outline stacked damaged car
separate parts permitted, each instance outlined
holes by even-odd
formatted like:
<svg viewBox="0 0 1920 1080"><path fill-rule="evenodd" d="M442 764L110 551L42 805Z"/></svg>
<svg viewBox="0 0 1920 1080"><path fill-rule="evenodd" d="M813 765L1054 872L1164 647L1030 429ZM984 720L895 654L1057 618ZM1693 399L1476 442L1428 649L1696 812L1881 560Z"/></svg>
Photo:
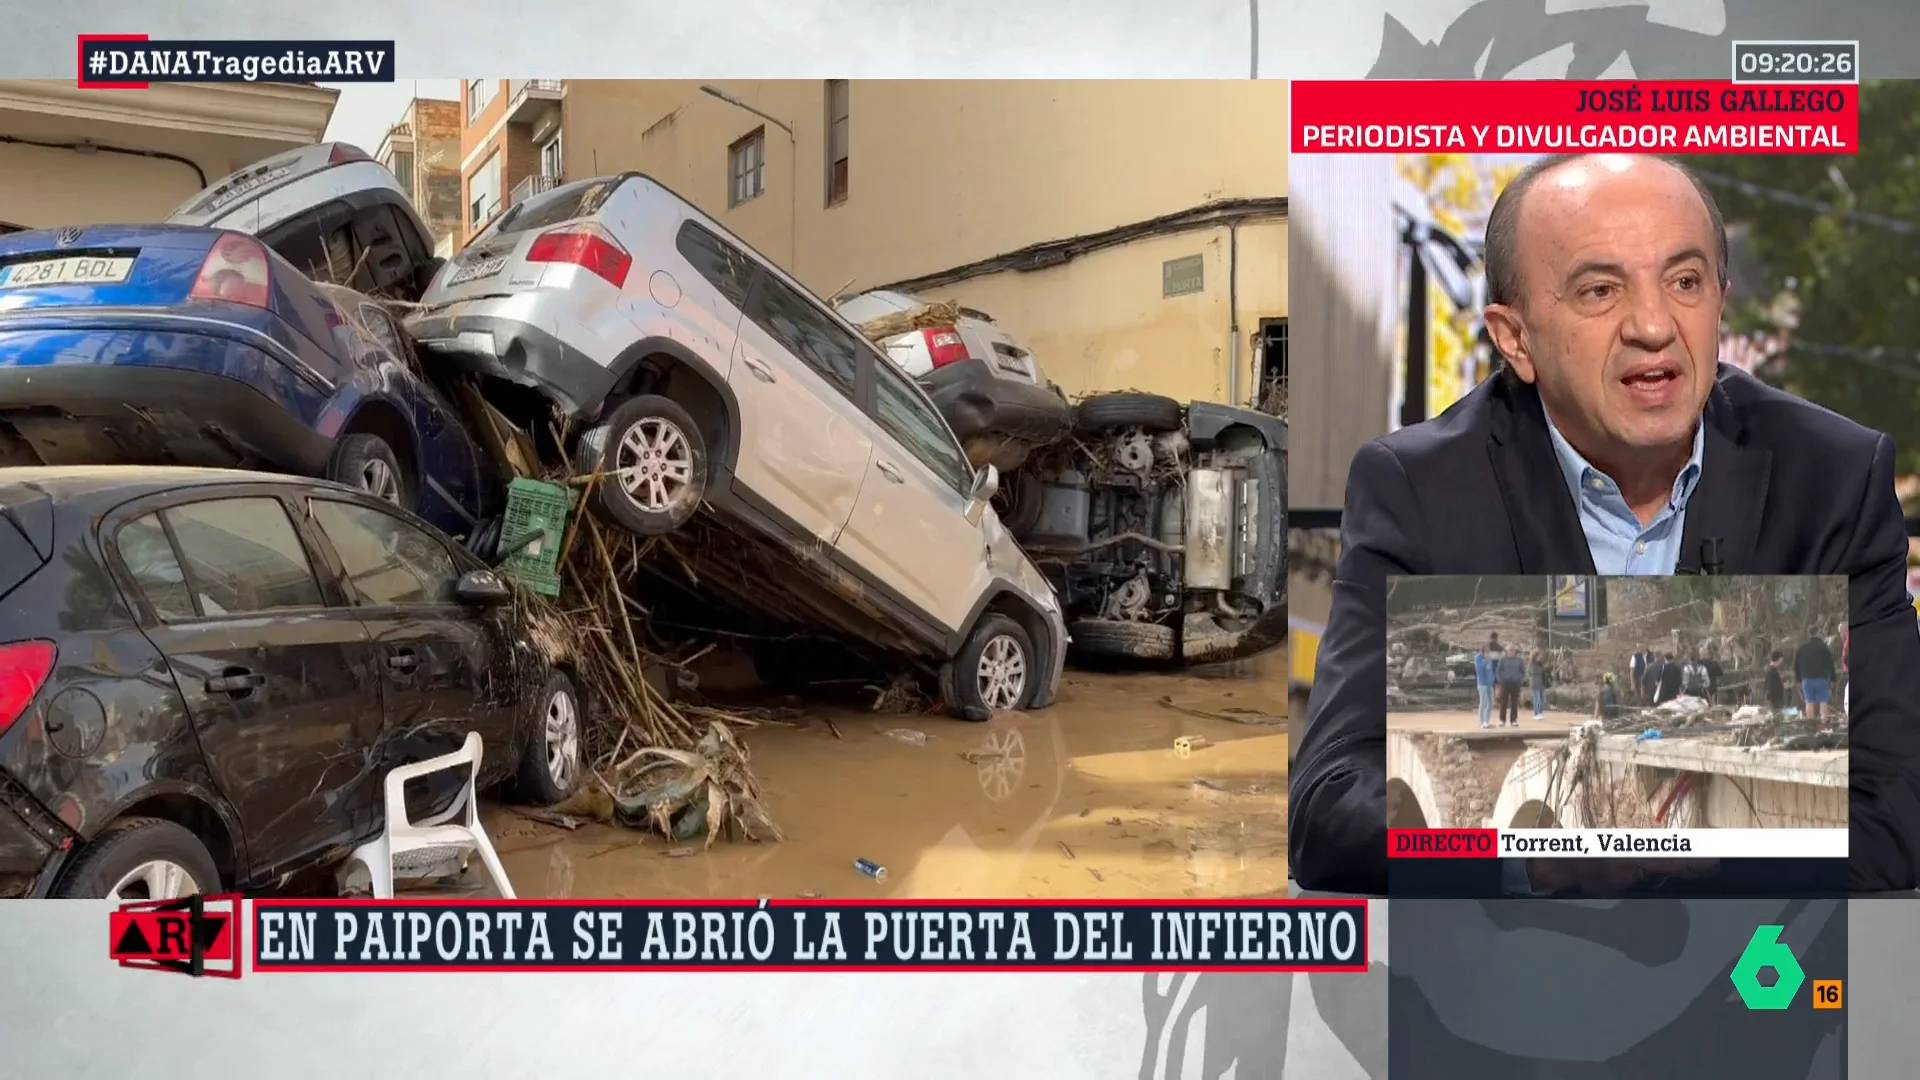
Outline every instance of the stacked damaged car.
<svg viewBox="0 0 1920 1080"><path fill-rule="evenodd" d="M547 542L549 561L597 544L606 600L629 633L638 617L749 642L761 681L784 686L845 667L891 667L969 721L1053 703L1067 656L1196 665L1255 656L1284 640L1285 425L1251 410L1124 392L1068 402L1032 353L986 313L883 290L828 303L657 180L631 173L563 184L514 204L446 261L390 173L350 145L322 144L268 159L217 182L163 222L27 231L0 238L0 896L150 898L275 887L376 840L397 812L382 779L396 766L456 754L476 732L483 746L477 781L541 806L565 802L598 774L592 717L649 697L546 632L565 607L513 587L516 560ZM406 790L408 820L455 821L472 789L464 780ZM526 532L521 494L528 484L556 493L566 529ZM643 741L732 746L700 729L651 727ZM583 570L559 568L545 595L563 583L585 605ZM610 534L626 539L632 559L607 556Z"/></svg>
<svg viewBox="0 0 1920 1080"><path fill-rule="evenodd" d="M843 299L837 304L899 367L922 384L978 465L994 464L1003 474L995 504L1001 521L1045 572L1064 607L1074 651L1087 659L1212 664L1250 658L1279 646L1285 637L1286 427L1278 417L1250 409L1135 392L1097 393L1070 406L1057 386L1045 380L1036 357L984 312L880 289Z"/></svg>

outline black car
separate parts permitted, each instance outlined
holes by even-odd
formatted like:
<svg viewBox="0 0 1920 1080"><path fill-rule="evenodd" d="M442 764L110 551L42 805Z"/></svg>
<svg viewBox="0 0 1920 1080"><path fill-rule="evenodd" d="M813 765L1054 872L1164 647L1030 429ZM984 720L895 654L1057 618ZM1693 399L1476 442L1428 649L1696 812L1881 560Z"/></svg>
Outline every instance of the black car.
<svg viewBox="0 0 1920 1080"><path fill-rule="evenodd" d="M581 779L582 700L572 677L548 663L529 645L509 590L485 565L419 519L365 493L327 481L239 471L107 466L0 469L0 896L156 899L225 889L258 890L334 862L384 828L383 779L390 767L456 750L470 729L484 737L482 784L511 780L524 800L549 804L570 795ZM454 791L420 791L429 805Z"/></svg>

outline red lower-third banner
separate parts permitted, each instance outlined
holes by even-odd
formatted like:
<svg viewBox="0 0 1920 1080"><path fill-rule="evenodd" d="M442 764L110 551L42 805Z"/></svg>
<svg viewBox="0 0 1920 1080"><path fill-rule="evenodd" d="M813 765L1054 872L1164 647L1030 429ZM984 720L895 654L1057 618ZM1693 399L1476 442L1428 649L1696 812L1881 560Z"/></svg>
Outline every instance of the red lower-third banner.
<svg viewBox="0 0 1920 1080"><path fill-rule="evenodd" d="M1623 82L1611 81L1408 81L1294 82L1290 93L1293 153L1481 152L1510 153L1617 152L1673 154L1738 153L1854 153L1858 146L1858 87L1854 85L1738 85L1724 81Z"/></svg>

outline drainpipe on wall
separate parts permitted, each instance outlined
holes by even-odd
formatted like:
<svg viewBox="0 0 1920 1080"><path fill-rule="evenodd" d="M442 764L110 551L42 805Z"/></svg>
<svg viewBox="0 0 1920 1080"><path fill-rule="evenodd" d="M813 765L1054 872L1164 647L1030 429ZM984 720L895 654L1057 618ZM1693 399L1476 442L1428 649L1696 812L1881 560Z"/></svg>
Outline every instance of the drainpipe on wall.
<svg viewBox="0 0 1920 1080"><path fill-rule="evenodd" d="M1229 296L1229 401L1235 405L1241 405L1240 330L1238 319L1237 290L1237 233L1240 223L1236 221L1229 224L1229 259L1228 274Z"/></svg>

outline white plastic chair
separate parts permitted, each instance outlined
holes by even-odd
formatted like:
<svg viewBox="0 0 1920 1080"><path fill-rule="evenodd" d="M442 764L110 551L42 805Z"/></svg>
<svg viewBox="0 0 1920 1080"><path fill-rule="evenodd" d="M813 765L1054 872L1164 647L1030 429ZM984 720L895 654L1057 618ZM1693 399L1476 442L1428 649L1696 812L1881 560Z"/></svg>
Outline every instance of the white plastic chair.
<svg viewBox="0 0 1920 1080"><path fill-rule="evenodd" d="M470 853L478 853L502 899L516 899L511 884L480 821L475 784L482 757L482 737L470 731L461 749L451 754L394 768L385 776L385 825L382 835L354 850L346 863L349 876L355 865L365 867L375 899L393 899L395 878L417 877L458 857L463 862ZM467 769L466 784L449 809L417 824L408 819L404 789L407 781L456 768Z"/></svg>

